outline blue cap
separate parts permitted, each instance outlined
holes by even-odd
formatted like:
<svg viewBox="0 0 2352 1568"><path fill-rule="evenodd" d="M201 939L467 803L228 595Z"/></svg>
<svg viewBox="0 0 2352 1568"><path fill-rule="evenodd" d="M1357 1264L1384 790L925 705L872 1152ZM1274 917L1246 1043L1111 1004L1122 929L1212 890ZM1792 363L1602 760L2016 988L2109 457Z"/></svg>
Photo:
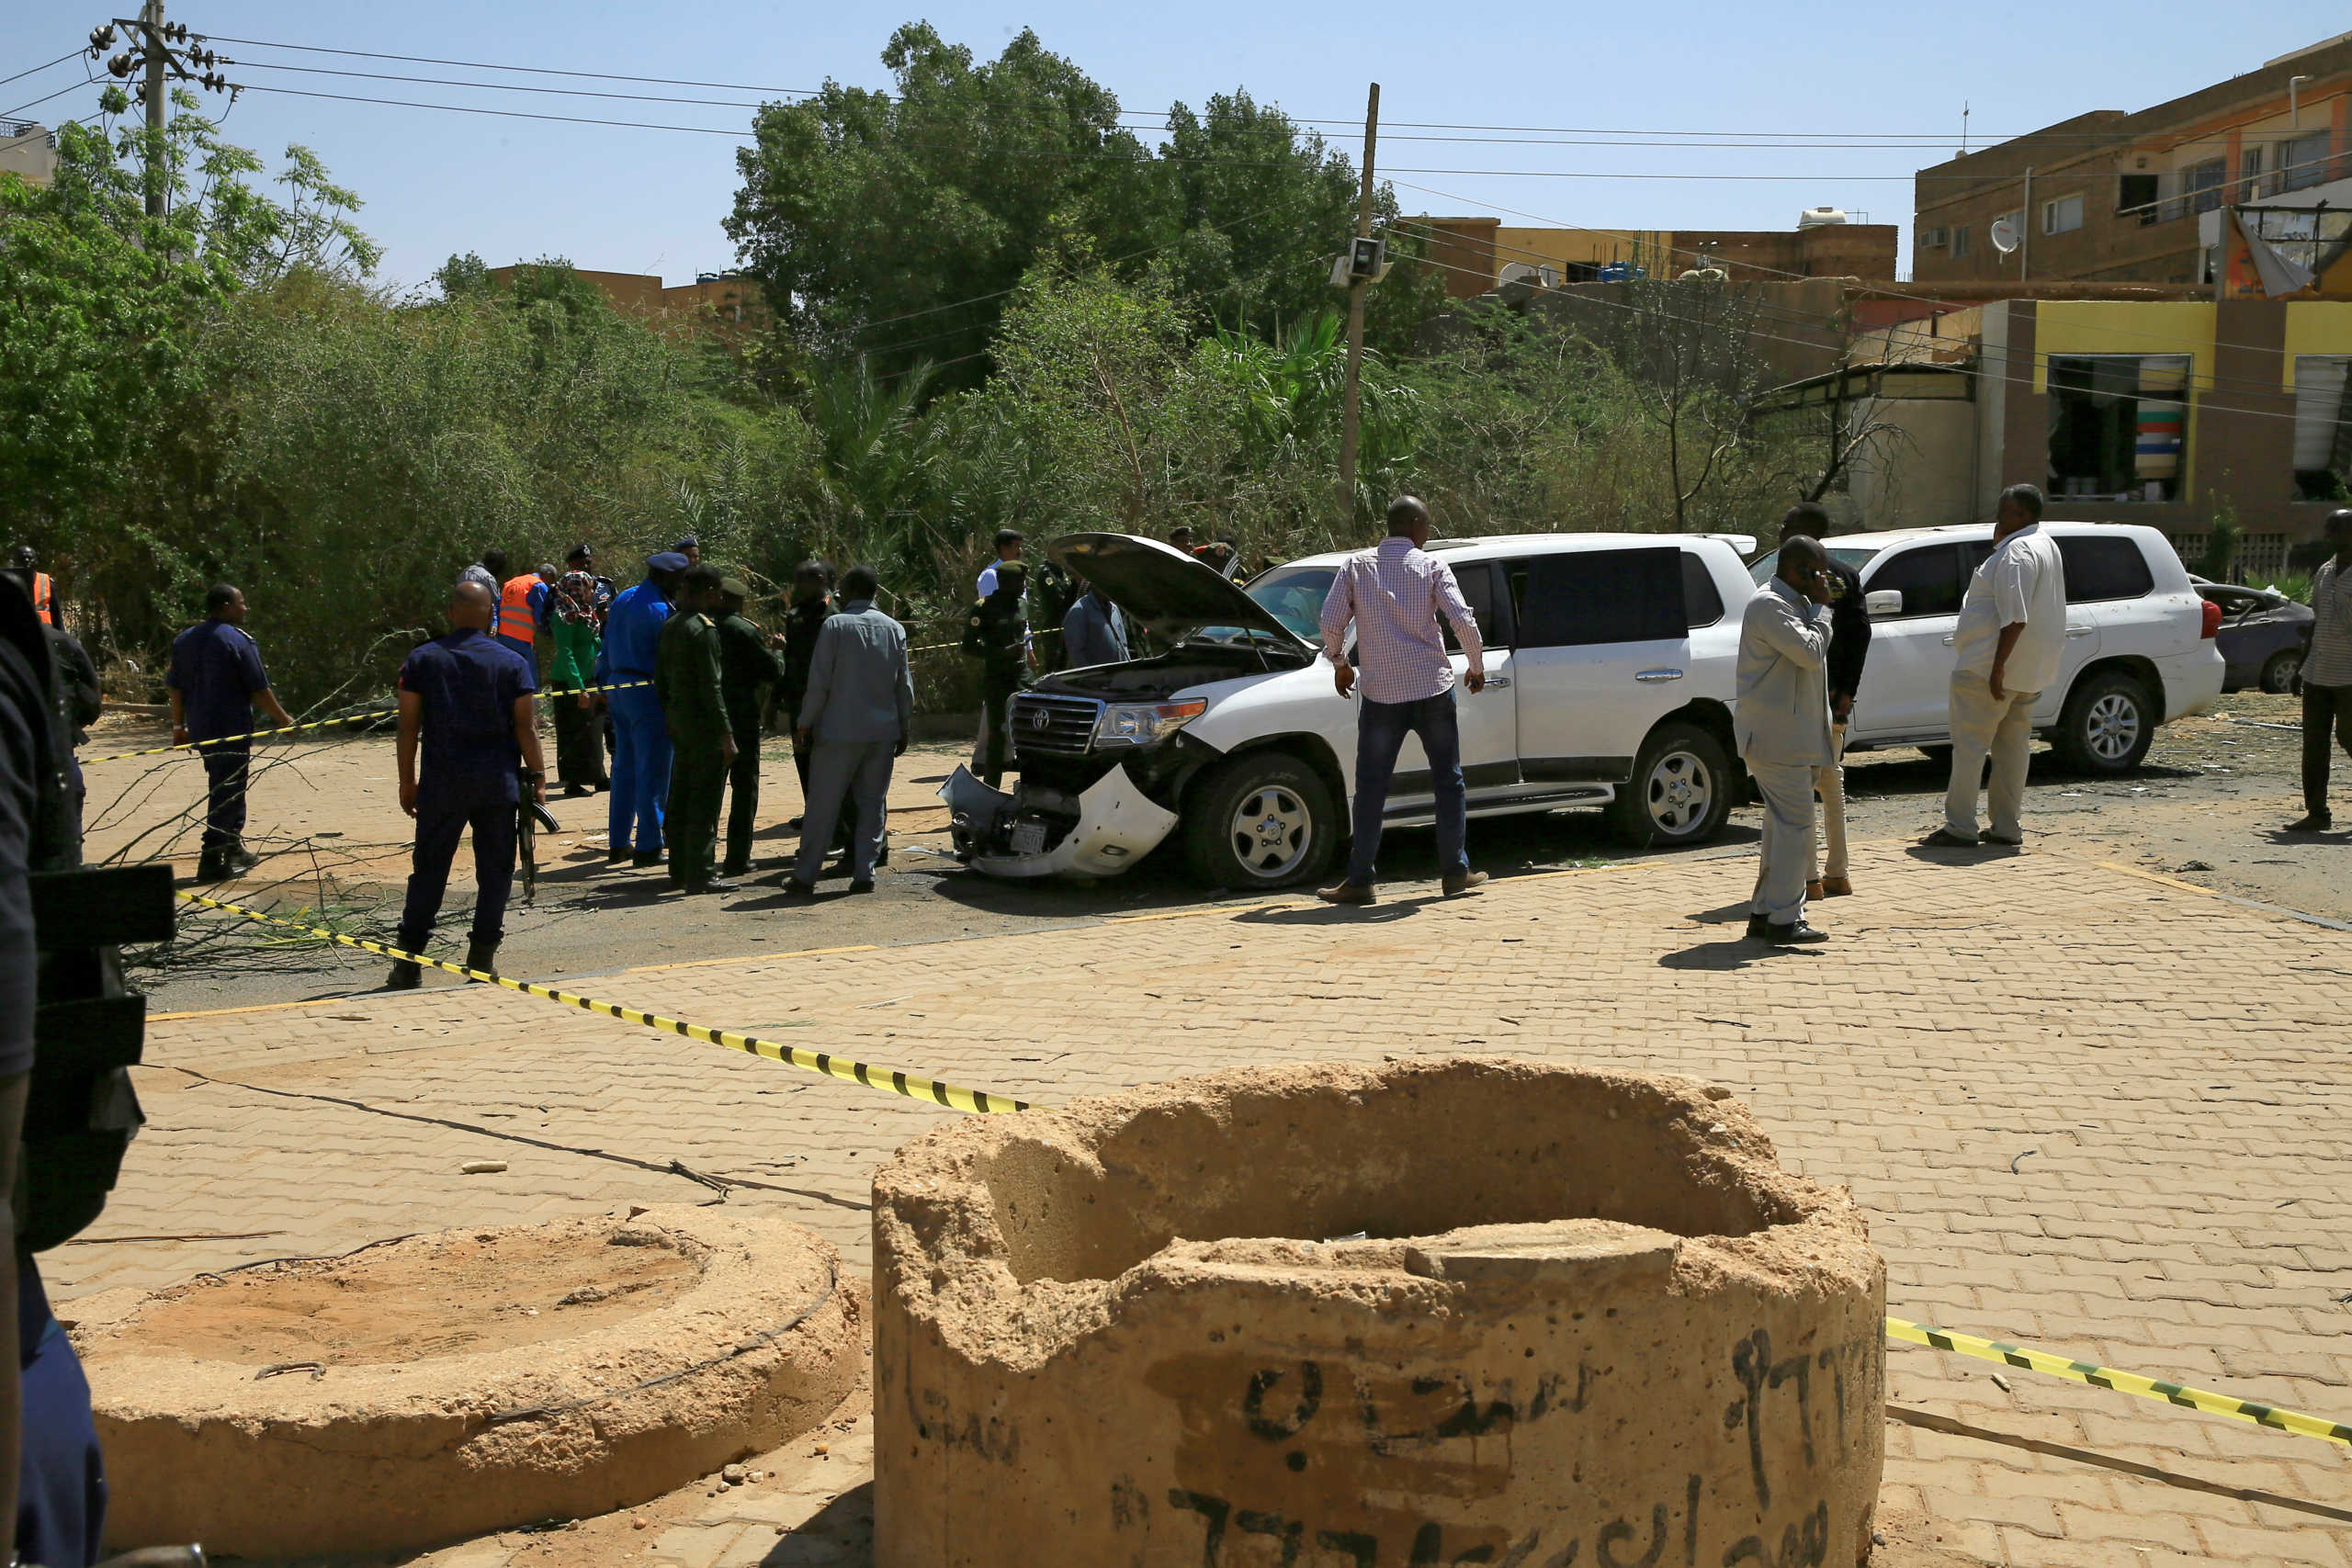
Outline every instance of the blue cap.
<svg viewBox="0 0 2352 1568"><path fill-rule="evenodd" d="M684 554L673 551L655 554L648 558L646 563L649 570L660 572L676 572L684 570L692 564Z"/></svg>

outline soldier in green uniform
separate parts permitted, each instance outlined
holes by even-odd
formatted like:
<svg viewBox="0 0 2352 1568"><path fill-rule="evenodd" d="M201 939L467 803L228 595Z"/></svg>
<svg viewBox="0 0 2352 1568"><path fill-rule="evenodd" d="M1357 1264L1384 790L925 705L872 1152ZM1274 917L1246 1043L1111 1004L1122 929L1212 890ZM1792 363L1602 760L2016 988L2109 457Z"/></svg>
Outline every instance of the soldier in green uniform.
<svg viewBox="0 0 2352 1568"><path fill-rule="evenodd" d="M721 680L728 726L737 752L727 775L730 792L726 826L726 853L719 874L725 878L750 874L752 843L759 796L762 716L768 692L784 679L783 661L776 646L782 637L771 637L741 613L750 590L741 580L730 577L721 579L715 611L720 649Z"/></svg>
<svg viewBox="0 0 2352 1568"><path fill-rule="evenodd" d="M671 884L690 895L732 891L734 886L713 876L713 864L720 807L728 773L738 753L722 690L720 637L709 612L717 605L723 579L716 567L697 563L681 575L676 611L660 631L655 667L655 683L673 755L667 815Z"/></svg>

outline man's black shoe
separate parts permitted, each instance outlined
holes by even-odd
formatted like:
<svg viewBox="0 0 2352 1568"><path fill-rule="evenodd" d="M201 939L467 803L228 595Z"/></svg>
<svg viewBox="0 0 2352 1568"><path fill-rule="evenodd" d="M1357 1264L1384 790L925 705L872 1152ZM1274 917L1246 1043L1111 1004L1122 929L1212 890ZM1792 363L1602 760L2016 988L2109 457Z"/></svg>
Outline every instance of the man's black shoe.
<svg viewBox="0 0 2352 1568"><path fill-rule="evenodd" d="M684 893L690 897L710 894L729 894L739 890L739 885L722 878L714 877L695 882L689 882L683 885Z"/></svg>
<svg viewBox="0 0 2352 1568"><path fill-rule="evenodd" d="M469 942L465 968L484 973L497 973L495 969L498 942Z"/></svg>
<svg viewBox="0 0 2352 1568"><path fill-rule="evenodd" d="M801 881L797 877L789 877L785 883L783 888L784 896L789 898L802 898L813 897L817 889L813 884Z"/></svg>
<svg viewBox="0 0 2352 1568"><path fill-rule="evenodd" d="M230 874L221 857L217 854L209 852L200 856L195 877L199 883L213 884L227 880Z"/></svg>
<svg viewBox="0 0 2352 1568"><path fill-rule="evenodd" d="M660 865L664 863L665 852L661 850L633 851L629 861L633 867L641 868Z"/></svg>
<svg viewBox="0 0 2352 1568"><path fill-rule="evenodd" d="M228 875L234 876L253 869L261 863L261 857L238 845L226 852L225 861Z"/></svg>
<svg viewBox="0 0 2352 1568"><path fill-rule="evenodd" d="M413 961L399 960L394 963L383 988L390 990L403 990L419 988L422 978L422 966Z"/></svg>
<svg viewBox="0 0 2352 1568"><path fill-rule="evenodd" d="M2324 832L2333 830L2332 814L2323 811L2314 811L2288 825L2283 830L2289 832Z"/></svg>
<svg viewBox="0 0 2352 1568"><path fill-rule="evenodd" d="M562 792L564 797L575 799L592 795L595 793L593 786L577 783L566 784Z"/></svg>
<svg viewBox="0 0 2352 1568"><path fill-rule="evenodd" d="M729 861L720 866L718 874L721 877L733 878L741 878L752 874L751 863Z"/></svg>
<svg viewBox="0 0 2352 1568"><path fill-rule="evenodd" d="M1801 919L1789 923L1769 923L1763 939L1773 945L1786 946L1816 944L1829 941L1827 933L1812 927Z"/></svg>
<svg viewBox="0 0 2352 1568"><path fill-rule="evenodd" d="M632 860L633 852L627 846L607 849L605 855L607 864L616 864Z"/></svg>
<svg viewBox="0 0 2352 1568"><path fill-rule="evenodd" d="M854 895L870 894L875 891L875 883L871 877L865 878L854 878L849 885L848 892Z"/></svg>
<svg viewBox="0 0 2352 1568"><path fill-rule="evenodd" d="M1745 936L1746 940L1768 940L1770 922L1767 915L1752 912L1748 918Z"/></svg>

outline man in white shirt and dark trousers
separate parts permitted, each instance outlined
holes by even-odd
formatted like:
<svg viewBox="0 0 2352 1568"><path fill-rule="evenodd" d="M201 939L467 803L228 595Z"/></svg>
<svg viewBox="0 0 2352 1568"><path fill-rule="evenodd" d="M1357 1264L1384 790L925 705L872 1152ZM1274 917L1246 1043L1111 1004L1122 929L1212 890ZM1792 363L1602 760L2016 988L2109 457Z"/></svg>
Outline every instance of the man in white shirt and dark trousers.
<svg viewBox="0 0 2352 1568"><path fill-rule="evenodd" d="M1374 902L1375 867L1390 782L1406 733L1418 734L1428 758L1436 801L1436 833L1442 889L1447 897L1471 891L1487 880L1486 873L1471 871L1466 857L1466 792L1461 764L1453 671L1438 626L1441 614L1453 627L1467 660L1466 688L1474 695L1485 687L1482 638L1450 566L1425 551L1432 525L1425 504L1408 495L1393 500L1386 512L1388 536L1377 547L1351 557L1335 577L1321 613L1320 626L1339 694L1344 698L1360 684L1352 845L1345 881L1319 891L1318 897L1340 905ZM1351 620L1356 626L1361 673L1347 662L1344 638Z"/></svg>
<svg viewBox="0 0 2352 1568"><path fill-rule="evenodd" d="M1815 772L1834 762L1826 666L1830 640L1828 557L1818 540L1799 534L1782 539L1775 576L1758 589L1744 611L1736 669L1736 739L1742 758L1764 801L1760 860L1747 935L1780 945L1814 944L1828 939L1804 920L1807 885L1814 856Z"/></svg>
<svg viewBox="0 0 2352 1568"><path fill-rule="evenodd" d="M2044 499L2038 487L2018 483L2001 492L1992 553L1974 571L1964 595L1955 631L1955 665L1948 692L1952 752L1944 825L1922 841L1928 846L1954 848L1990 843L2022 845L2021 812L2034 708L2041 692L2058 677L2065 636L2066 599L2064 562L2055 542L2040 525ZM1975 802L1988 752L1992 760L1988 829L1979 837Z"/></svg>
<svg viewBox="0 0 2352 1568"><path fill-rule="evenodd" d="M2314 616L2301 672L2303 712L2302 782L2306 816L2286 828L2286 832L2322 832L2334 827L2326 795L2332 739L2352 755L2352 508L2333 513L2323 526L2335 554L2314 571L2310 602Z"/></svg>

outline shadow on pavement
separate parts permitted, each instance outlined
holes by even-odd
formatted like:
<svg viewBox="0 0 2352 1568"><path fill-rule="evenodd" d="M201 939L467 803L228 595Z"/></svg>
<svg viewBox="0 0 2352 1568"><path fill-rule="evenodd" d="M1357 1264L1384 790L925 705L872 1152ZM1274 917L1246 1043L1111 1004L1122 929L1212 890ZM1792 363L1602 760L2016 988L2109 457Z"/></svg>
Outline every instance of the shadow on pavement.
<svg viewBox="0 0 2352 1568"><path fill-rule="evenodd" d="M1348 906L1316 904L1310 907L1287 906L1249 908L1237 915L1236 923L1296 926L1339 926L1391 923L1417 915L1424 905L1442 902L1442 896L1431 895L1414 898L1376 903L1370 906Z"/></svg>
<svg viewBox="0 0 2352 1568"><path fill-rule="evenodd" d="M1726 942L1705 942L1661 955L1658 966L1675 970L1706 972L1737 972L1760 964L1781 960L1802 960L1821 956L1820 947L1783 947L1741 939Z"/></svg>

